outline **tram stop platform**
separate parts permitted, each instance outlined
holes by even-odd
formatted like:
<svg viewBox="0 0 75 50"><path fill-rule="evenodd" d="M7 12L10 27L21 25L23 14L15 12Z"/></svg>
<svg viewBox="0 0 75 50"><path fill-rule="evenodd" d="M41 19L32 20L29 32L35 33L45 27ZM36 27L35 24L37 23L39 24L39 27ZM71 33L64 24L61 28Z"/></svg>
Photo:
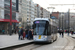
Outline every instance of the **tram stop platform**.
<svg viewBox="0 0 75 50"><path fill-rule="evenodd" d="M32 43L34 41L32 40L25 39L23 40L19 40L18 38L18 34L12 34L14 35L9 36L11 35L0 35L0 49L11 47L20 45L25 44Z"/></svg>

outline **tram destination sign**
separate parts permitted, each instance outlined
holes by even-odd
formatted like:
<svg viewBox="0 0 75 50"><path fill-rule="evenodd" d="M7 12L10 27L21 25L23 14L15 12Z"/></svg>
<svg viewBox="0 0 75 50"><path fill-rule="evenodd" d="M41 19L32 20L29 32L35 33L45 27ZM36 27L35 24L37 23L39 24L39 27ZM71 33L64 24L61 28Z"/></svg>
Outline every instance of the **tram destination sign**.
<svg viewBox="0 0 75 50"><path fill-rule="evenodd" d="M36 24L37 23L46 23L46 21L42 20L41 22L40 20L38 21L33 22Z"/></svg>

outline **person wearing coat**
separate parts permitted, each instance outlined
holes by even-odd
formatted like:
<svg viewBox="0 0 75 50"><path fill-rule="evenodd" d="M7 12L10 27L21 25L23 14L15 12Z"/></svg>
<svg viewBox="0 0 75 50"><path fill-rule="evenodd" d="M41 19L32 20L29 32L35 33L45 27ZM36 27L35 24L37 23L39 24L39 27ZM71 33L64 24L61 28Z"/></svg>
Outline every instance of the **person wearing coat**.
<svg viewBox="0 0 75 50"><path fill-rule="evenodd" d="M19 29L18 31L19 41L20 39L21 33L21 29Z"/></svg>
<svg viewBox="0 0 75 50"><path fill-rule="evenodd" d="M21 28L21 34L23 37L23 28Z"/></svg>
<svg viewBox="0 0 75 50"><path fill-rule="evenodd" d="M29 30L28 33L28 39L32 39L33 37L31 30Z"/></svg>
<svg viewBox="0 0 75 50"><path fill-rule="evenodd" d="M61 30L62 37L64 37L64 32L65 31Z"/></svg>
<svg viewBox="0 0 75 50"><path fill-rule="evenodd" d="M23 39L25 39L25 30L23 33Z"/></svg>

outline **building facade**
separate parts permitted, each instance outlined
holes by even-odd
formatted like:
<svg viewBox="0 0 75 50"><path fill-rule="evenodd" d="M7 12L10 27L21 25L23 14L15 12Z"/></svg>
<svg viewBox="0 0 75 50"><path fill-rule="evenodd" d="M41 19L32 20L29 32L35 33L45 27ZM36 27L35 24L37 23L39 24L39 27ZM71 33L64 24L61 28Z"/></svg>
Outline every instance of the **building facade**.
<svg viewBox="0 0 75 50"><path fill-rule="evenodd" d="M10 21L10 0L0 0L0 31L5 30L5 33L8 33ZM15 2L18 0L12 0L12 30L14 30L17 25L18 21L19 23L18 18L17 20L18 16L18 12L17 14L18 8L18 2ZM16 17L17 16L17 19Z"/></svg>
<svg viewBox="0 0 75 50"><path fill-rule="evenodd" d="M45 9L43 9L43 18L50 18L50 12Z"/></svg>
<svg viewBox="0 0 75 50"><path fill-rule="evenodd" d="M20 22L19 27L27 28L31 26L35 17L35 11L36 13L35 9L35 5L33 1L31 0L19 0L19 14L20 12L19 18L23 21Z"/></svg>
<svg viewBox="0 0 75 50"><path fill-rule="evenodd" d="M70 14L66 13L65 12L64 21L65 27L64 25L65 29L68 29L68 17L70 22L69 23L69 29L75 31L75 13L74 12L70 12L68 13ZM69 14L69 18L68 16Z"/></svg>
<svg viewBox="0 0 75 50"><path fill-rule="evenodd" d="M50 18L50 12L45 9L38 4L37 5L37 18Z"/></svg>
<svg viewBox="0 0 75 50"><path fill-rule="evenodd" d="M41 7L38 3L37 6L37 18L41 17L41 8L40 10Z"/></svg>
<svg viewBox="0 0 75 50"><path fill-rule="evenodd" d="M21 27L25 28L27 24L27 20L26 22L27 18L27 2L28 4L27 0L19 0L19 18L20 20L19 27Z"/></svg>

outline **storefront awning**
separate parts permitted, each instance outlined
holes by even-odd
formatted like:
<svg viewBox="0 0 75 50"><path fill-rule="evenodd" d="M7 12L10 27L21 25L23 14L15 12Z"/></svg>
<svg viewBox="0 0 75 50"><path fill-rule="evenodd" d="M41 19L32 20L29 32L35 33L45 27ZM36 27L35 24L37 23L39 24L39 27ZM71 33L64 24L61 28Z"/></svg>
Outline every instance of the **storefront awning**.
<svg viewBox="0 0 75 50"><path fill-rule="evenodd" d="M10 22L10 19L0 19L0 22ZM20 22L16 20L12 20L12 22L18 23Z"/></svg>

